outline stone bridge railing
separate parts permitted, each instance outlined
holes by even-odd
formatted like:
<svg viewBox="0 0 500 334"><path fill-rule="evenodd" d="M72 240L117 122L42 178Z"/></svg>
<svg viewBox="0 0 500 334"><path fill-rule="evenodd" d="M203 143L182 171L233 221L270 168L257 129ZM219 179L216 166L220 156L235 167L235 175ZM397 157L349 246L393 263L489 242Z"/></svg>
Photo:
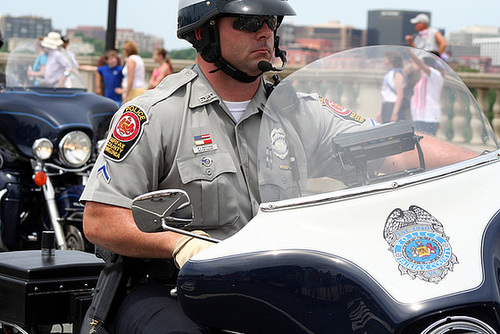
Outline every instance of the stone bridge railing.
<svg viewBox="0 0 500 334"><path fill-rule="evenodd" d="M500 74L468 73L459 73L460 77L465 83L474 93L478 103L481 108L488 116L496 133L498 138L500 138ZM474 120L466 120L466 116L458 114L454 116L451 125L456 136L461 137L468 127L472 132L472 137L480 136L480 133L474 133ZM82 72L82 75L89 91L94 91L94 72ZM80 65L95 65L99 57L93 56L76 57ZM192 61L178 60L173 60L174 72L177 72L192 63ZM147 77L150 76L155 65L152 59L145 59ZM3 71L9 54L0 52L0 71ZM286 70L280 73L280 77L285 77L299 68L288 67ZM444 118L444 122L448 121L446 114ZM454 141L460 141L460 138L454 138Z"/></svg>

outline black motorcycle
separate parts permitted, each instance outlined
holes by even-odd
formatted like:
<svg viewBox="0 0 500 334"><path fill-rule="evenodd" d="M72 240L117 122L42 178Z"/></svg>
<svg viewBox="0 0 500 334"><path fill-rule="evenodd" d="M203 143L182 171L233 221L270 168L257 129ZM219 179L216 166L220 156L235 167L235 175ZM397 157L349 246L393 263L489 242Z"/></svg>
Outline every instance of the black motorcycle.
<svg viewBox="0 0 500 334"><path fill-rule="evenodd" d="M28 72L38 55L33 42L28 42L20 45L10 52L6 68L6 88L0 92L0 220L1 226L0 251L8 251L30 249L40 249L41 233L45 230L55 230L56 248L91 251L94 247L85 240L82 231L83 208L78 201L97 154L100 140L104 139L108 124L117 107L116 103L109 99L88 92L77 69L66 69L55 86L45 84L42 77L29 76Z"/></svg>

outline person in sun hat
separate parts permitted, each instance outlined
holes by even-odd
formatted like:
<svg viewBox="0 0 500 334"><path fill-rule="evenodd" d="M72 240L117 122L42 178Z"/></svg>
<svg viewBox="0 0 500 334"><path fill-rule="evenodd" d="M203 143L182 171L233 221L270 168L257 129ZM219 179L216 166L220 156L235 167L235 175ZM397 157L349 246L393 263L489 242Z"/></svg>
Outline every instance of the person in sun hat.
<svg viewBox="0 0 500 334"><path fill-rule="evenodd" d="M60 47L62 46L63 42L60 34L56 32L49 32L48 35L43 38L41 45L46 49L48 54L45 73L43 83L44 81L44 86L57 87L64 87L67 75L72 69L72 66L68 58L61 53Z"/></svg>
<svg viewBox="0 0 500 334"><path fill-rule="evenodd" d="M447 47L447 41L438 29L429 26L430 22L429 15L422 13L414 17L409 21L414 25L417 32L415 35L408 35L404 37L410 46L426 50L435 54L439 56L443 54Z"/></svg>

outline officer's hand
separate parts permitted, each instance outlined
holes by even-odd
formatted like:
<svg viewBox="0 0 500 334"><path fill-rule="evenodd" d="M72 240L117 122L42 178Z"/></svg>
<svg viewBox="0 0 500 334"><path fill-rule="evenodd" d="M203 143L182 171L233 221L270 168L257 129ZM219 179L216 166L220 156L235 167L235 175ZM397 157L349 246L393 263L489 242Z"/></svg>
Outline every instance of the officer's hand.
<svg viewBox="0 0 500 334"><path fill-rule="evenodd" d="M206 241L192 237L188 236L183 236L176 242L172 256L175 264L179 269L193 256L213 245L213 242ZM197 230L191 232L193 233L205 236L210 237L206 232Z"/></svg>

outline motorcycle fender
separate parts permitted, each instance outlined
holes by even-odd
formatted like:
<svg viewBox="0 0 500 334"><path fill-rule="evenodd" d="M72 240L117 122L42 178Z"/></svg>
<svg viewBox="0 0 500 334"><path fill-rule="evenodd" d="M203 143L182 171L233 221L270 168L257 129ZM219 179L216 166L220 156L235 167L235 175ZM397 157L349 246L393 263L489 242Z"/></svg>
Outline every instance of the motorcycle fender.
<svg viewBox="0 0 500 334"><path fill-rule="evenodd" d="M60 192L56 197L57 204L59 212L61 218L64 218L74 212L83 211L83 205L79 203L79 199L83 191L84 187L83 185L75 185L67 188Z"/></svg>

